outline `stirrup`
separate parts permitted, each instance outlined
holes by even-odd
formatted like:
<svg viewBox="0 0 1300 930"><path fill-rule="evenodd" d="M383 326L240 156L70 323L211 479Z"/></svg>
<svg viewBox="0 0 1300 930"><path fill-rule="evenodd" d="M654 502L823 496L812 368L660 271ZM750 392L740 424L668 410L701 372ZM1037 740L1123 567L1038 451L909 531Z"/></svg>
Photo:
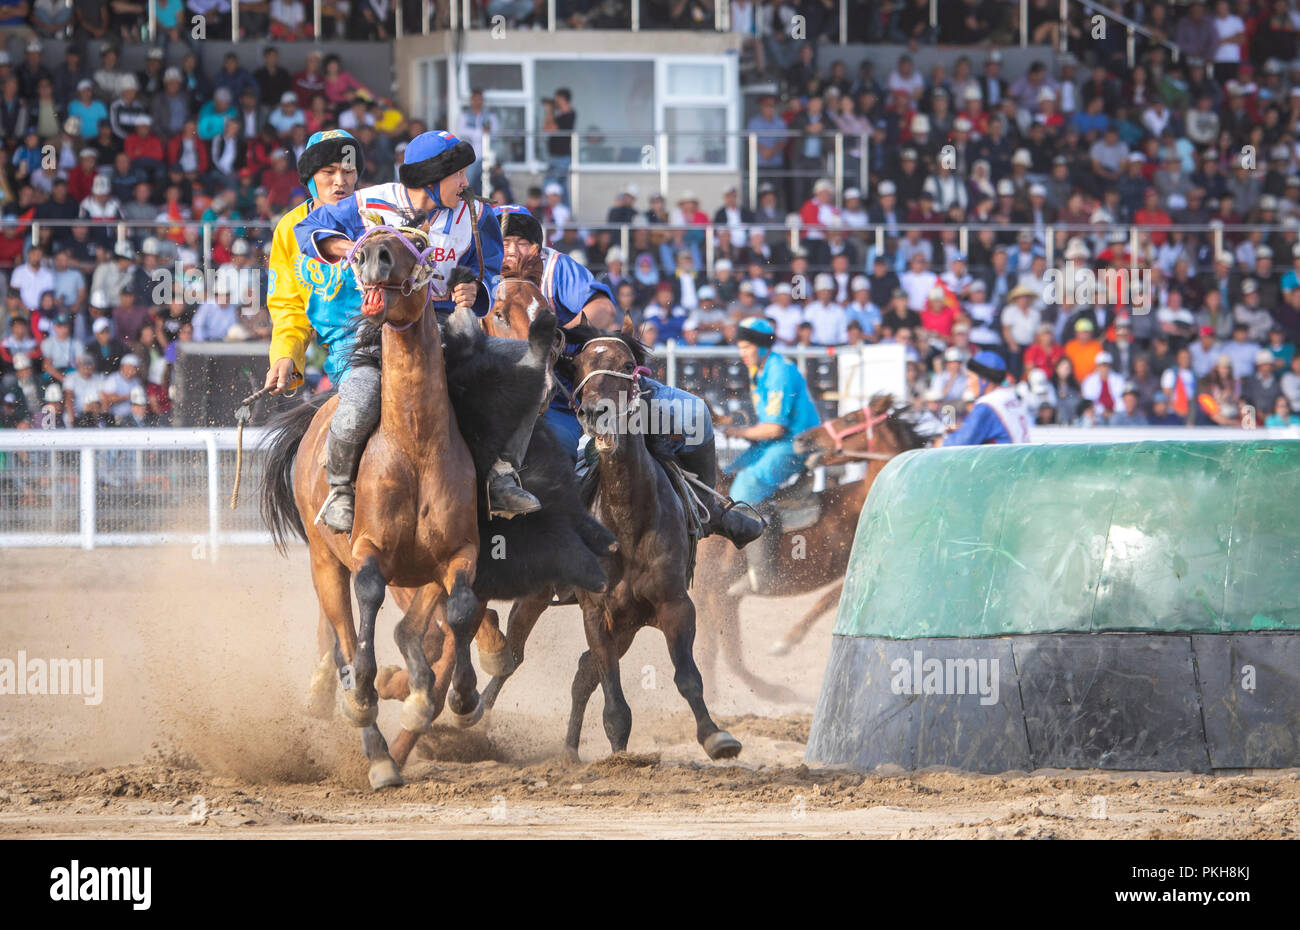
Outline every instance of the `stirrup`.
<svg viewBox="0 0 1300 930"><path fill-rule="evenodd" d="M330 491L327 495L314 519L313 524L317 526L324 524L329 531L333 533L344 533L351 534L351 528L346 531L340 531L331 526L324 521L324 514L334 499L342 493L344 488L350 488L352 485L332 485ZM354 509L353 519L355 524L355 511Z"/></svg>

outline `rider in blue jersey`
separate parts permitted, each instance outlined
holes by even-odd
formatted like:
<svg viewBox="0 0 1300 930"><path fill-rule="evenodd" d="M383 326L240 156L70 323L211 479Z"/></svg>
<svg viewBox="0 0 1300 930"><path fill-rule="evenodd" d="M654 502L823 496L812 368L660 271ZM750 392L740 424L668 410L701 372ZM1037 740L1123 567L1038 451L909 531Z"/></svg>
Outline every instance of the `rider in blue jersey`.
<svg viewBox="0 0 1300 930"><path fill-rule="evenodd" d="M1031 419L1023 400L1012 387L1003 387L1007 372L1005 363L997 353L988 350L978 353L967 362L967 389L977 398L961 427L941 441L938 445L951 446L1021 443L1029 442Z"/></svg>
<svg viewBox="0 0 1300 930"><path fill-rule="evenodd" d="M542 225L521 204L499 207L507 268L539 251L543 262L541 289L554 310L562 327L571 328L586 318L588 324L603 331L615 328L616 312L611 289L568 255L544 246ZM703 400L690 393L643 376L639 383L649 391L645 399L666 415L652 420L662 426L660 434L647 438L663 452L671 454L683 467L713 488L718 473L711 414ZM762 524L748 515L721 505L714 497L704 494L711 516L703 531L720 534L739 548L761 535ZM583 431L567 398L573 387L558 371L556 376L567 390L558 392L543 417L576 458Z"/></svg>
<svg viewBox="0 0 1300 930"><path fill-rule="evenodd" d="M774 325L767 318L747 317L738 326L737 344L752 381L751 397L758 422L750 426L727 426L725 436L746 439L751 444L725 471L735 476L730 489L731 497L757 508L770 498L789 478L804 470L804 460L794 451L793 440L799 434L820 424L820 419L803 377L795 365L772 350L777 336ZM765 544L746 553L750 572L732 589L734 594L765 593L771 586L771 576L776 557L773 549L781 543L776 533L765 536Z"/></svg>
<svg viewBox="0 0 1300 930"><path fill-rule="evenodd" d="M429 247L426 253L435 282L446 282L453 267L464 266L482 273L482 282L471 281L457 285L453 292L435 283L432 307L440 314L450 313L458 305L469 305L478 316L487 315L501 268L502 254L500 227L492 207L483 205L478 221L478 247L469 204L458 197L467 184L465 170L477 158L471 145L448 132L430 131L419 135L407 145L398 181L365 188L337 203L318 205L295 225L294 233L303 254L327 268L340 266L357 240L376 225L409 226L423 216ZM350 532L353 520L355 476L364 447L380 416L380 382L378 345L366 357L350 354L351 338L328 345L331 371L340 370L338 407L331 421L326 454L326 469L331 492L319 518L334 532ZM487 488L490 514L507 518L537 510L541 503L520 485L517 470L521 466L531 430L531 419L526 430L523 423L492 468ZM363 295L353 280L350 287L340 287L330 303L330 314L339 321L359 317Z"/></svg>

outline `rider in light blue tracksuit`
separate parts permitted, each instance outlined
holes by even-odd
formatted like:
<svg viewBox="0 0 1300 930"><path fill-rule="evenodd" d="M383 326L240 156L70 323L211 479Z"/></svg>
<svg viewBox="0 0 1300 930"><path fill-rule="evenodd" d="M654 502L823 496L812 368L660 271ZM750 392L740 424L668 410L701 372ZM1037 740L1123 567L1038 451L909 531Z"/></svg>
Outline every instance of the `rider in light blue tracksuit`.
<svg viewBox="0 0 1300 930"><path fill-rule="evenodd" d="M561 327L571 327L583 313L596 317L606 328L614 324L613 294L607 285L596 280L590 271L569 256L544 246L541 224L522 205L508 205L497 209L501 217L501 232L508 260L517 253L539 249L543 262L541 290L553 308ZM660 434L649 439L679 460L682 466L713 487L716 479L716 454L711 414L703 400L690 393L643 376L639 382L648 393L645 400L665 415ZM745 514L722 508L709 496L710 520L704 531L722 534L740 548L761 533L761 524ZM557 392L543 419L577 457L583 431L564 391ZM569 393L574 386L557 373Z"/></svg>
<svg viewBox="0 0 1300 930"><path fill-rule="evenodd" d="M749 369L752 381L751 395L758 423L751 426L728 426L725 431L726 436L746 439L752 444L725 471L735 476L729 492L733 499L757 507L767 500L791 477L805 469L803 459L794 451L793 440L797 435L820 424L820 419L803 377L795 365L773 351L775 328L770 320L758 317L748 317L739 323L737 340L742 359ZM770 589L779 535L773 532L765 535L763 544L746 552L750 572L732 588L732 594L767 593Z"/></svg>

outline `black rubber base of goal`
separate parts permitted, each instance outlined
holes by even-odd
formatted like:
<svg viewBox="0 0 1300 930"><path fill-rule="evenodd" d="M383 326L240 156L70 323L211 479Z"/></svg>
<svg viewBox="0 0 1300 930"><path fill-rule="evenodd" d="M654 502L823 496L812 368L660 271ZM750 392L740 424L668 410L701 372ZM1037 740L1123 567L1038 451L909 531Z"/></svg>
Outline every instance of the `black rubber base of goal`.
<svg viewBox="0 0 1300 930"><path fill-rule="evenodd" d="M845 765L867 771L888 763L909 770L938 766L988 773L1047 768L1188 771L1300 767L1300 633L1261 632L1222 634L1041 634L982 639L938 638L903 640L835 635L806 754L808 762Z"/></svg>

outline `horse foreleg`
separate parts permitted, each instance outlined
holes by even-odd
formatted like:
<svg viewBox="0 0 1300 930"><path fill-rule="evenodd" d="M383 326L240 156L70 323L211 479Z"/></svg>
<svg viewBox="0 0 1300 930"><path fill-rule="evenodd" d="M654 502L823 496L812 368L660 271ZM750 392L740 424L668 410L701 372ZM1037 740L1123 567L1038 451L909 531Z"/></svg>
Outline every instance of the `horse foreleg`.
<svg viewBox="0 0 1300 930"><path fill-rule="evenodd" d="M363 727L362 747L370 762L369 781L374 790L402 784L398 768L389 754L387 744L375 722L378 712L378 695L374 684L378 668L375 653L374 638L377 616L385 596L386 582L377 559L372 555L365 559L353 582L360 611L360 622L353 668L355 679L353 693L353 722Z"/></svg>
<svg viewBox="0 0 1300 930"><path fill-rule="evenodd" d="M523 662L526 642L539 618L549 605L553 594L552 589L548 587L541 591L518 600L512 606L507 623L506 643L511 661L510 670L504 674L496 673L484 690L483 701L489 709L493 707L504 683Z"/></svg>
<svg viewBox="0 0 1300 930"><path fill-rule="evenodd" d="M697 724L697 738L711 759L734 758L741 750L740 742L716 725L709 714L703 695L703 680L694 659L693 648L695 629L695 608L688 596L661 604L656 613L656 624L666 638L670 658L674 667L674 683L690 707Z"/></svg>
<svg viewBox="0 0 1300 930"><path fill-rule="evenodd" d="M818 620L837 605L844 585L841 581L820 597L801 619L790 627L781 638L774 642L769 649L769 654L779 656L787 655L793 647L802 641Z"/></svg>
<svg viewBox="0 0 1300 930"><path fill-rule="evenodd" d="M438 584L428 584L418 590L394 632L395 641L404 658L408 674L409 692L404 701L400 722L402 729L418 733L426 731L434 715L434 675L424 648L425 635L435 610L445 593Z"/></svg>
<svg viewBox="0 0 1300 930"><path fill-rule="evenodd" d="M449 593L447 601L447 624L455 643L456 658L452 671L450 688L447 695L447 707L451 714L451 724L462 728L472 726L482 716L483 706L476 688L477 678L471 661L470 646L485 605L481 604L472 589L471 583L474 560L471 553L463 553L451 561L444 586Z"/></svg>

